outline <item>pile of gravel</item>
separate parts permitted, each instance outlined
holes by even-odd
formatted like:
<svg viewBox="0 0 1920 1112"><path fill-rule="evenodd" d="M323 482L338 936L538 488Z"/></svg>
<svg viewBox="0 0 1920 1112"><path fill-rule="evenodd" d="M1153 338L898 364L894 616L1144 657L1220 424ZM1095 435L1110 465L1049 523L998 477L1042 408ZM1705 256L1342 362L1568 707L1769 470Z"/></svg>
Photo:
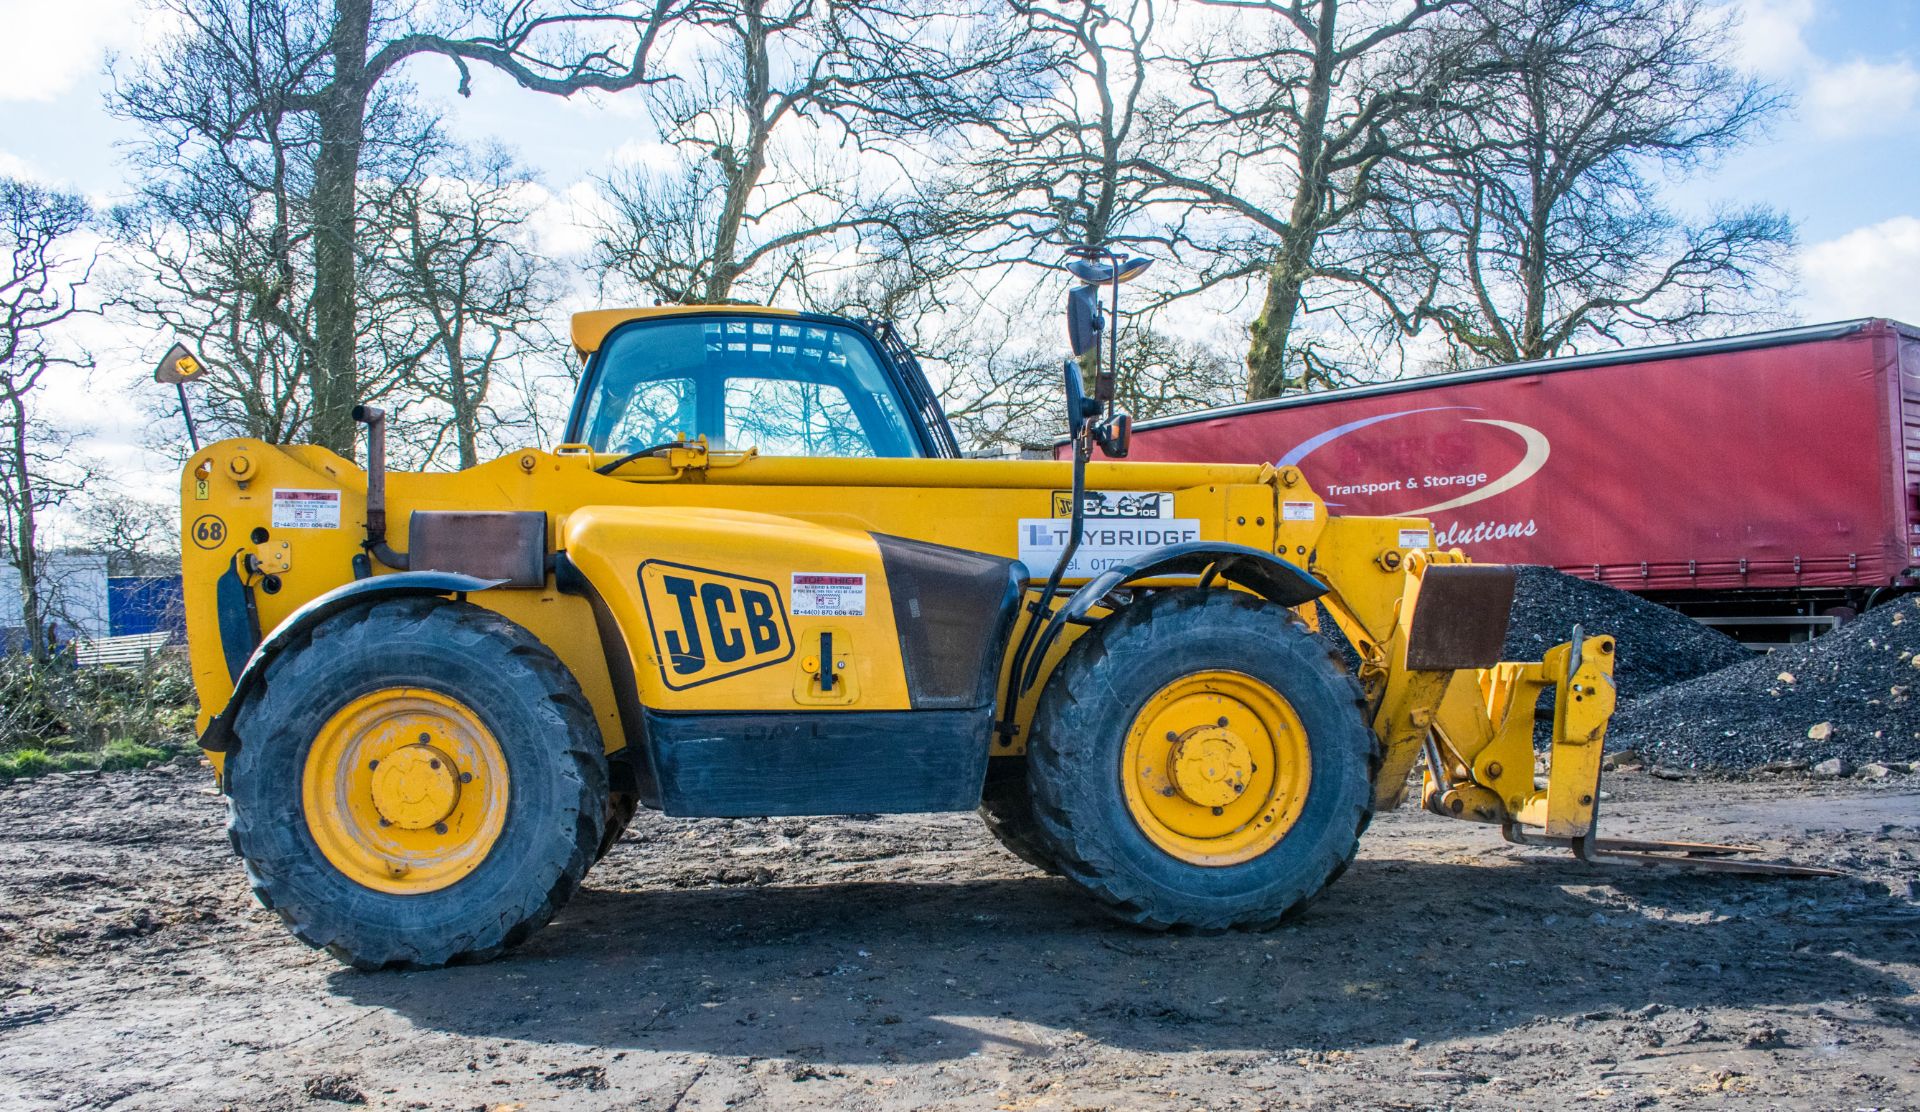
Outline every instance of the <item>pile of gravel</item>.
<svg viewBox="0 0 1920 1112"><path fill-rule="evenodd" d="M1905 761L1920 758L1920 598L1886 604L1827 635L1659 691L1620 707L1609 733L1609 749L1633 749L1659 764L1692 768L1743 769L1791 761L1819 762L1835 756L1850 761Z"/></svg>
<svg viewBox="0 0 1920 1112"><path fill-rule="evenodd" d="M1569 640L1573 625L1580 624L1587 635L1612 634L1619 645L1614 677L1621 698L1632 699L1752 659L1753 653L1736 641L1673 610L1612 587L1566 575L1547 567L1521 566L1518 577L1504 654L1507 660L1537 660L1551 647Z"/></svg>
<svg viewBox="0 0 1920 1112"><path fill-rule="evenodd" d="M1614 677L1621 697L1634 698L1751 658L1753 653L1732 639L1667 608L1620 590L1538 566L1519 566L1503 659L1518 661L1538 661L1547 650L1568 640L1576 623L1589 635L1612 634L1620 647ZM1352 668L1358 668L1358 658L1322 609L1321 636Z"/></svg>

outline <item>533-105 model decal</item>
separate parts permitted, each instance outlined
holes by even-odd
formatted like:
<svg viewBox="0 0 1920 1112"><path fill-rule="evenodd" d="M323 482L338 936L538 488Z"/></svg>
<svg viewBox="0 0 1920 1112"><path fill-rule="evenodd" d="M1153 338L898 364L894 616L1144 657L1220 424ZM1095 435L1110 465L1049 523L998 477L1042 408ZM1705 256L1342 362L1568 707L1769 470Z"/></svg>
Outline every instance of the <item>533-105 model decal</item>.
<svg viewBox="0 0 1920 1112"><path fill-rule="evenodd" d="M766 580L663 561L647 560L638 569L642 597L663 682L669 689L680 690L784 662L793 655L793 641L785 606L778 586Z"/></svg>

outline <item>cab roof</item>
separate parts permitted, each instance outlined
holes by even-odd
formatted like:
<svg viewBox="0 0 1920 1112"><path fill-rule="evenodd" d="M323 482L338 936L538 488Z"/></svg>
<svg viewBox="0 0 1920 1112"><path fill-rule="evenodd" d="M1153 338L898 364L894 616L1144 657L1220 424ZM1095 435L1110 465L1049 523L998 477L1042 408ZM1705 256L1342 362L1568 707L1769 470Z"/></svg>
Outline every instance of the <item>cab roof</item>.
<svg viewBox="0 0 1920 1112"><path fill-rule="evenodd" d="M800 315L794 310L744 304L712 304L708 305L663 305L644 307L611 308L576 312L571 317L571 338L574 349L582 358L597 351L612 330L629 322L664 317L720 312L729 313L791 317Z"/></svg>

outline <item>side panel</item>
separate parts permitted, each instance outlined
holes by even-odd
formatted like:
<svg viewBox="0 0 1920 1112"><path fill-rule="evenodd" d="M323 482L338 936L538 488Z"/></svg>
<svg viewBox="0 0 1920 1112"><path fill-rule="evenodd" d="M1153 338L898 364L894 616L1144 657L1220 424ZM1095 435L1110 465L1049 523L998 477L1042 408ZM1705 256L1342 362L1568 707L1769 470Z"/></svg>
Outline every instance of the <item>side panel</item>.
<svg viewBox="0 0 1920 1112"><path fill-rule="evenodd" d="M1335 514L1430 516L1439 548L1459 547L1478 562L1542 563L1635 590L1873 585L1895 582L1912 562L1912 523L1896 510L1920 471L1902 459L1920 448L1920 436L1902 445L1898 348L1914 346L1900 327L1878 321L1840 338L1325 399L1313 398L1140 429L1134 439L1134 459L1298 464ZM1920 428L1909 408L1907 428Z"/></svg>
<svg viewBox="0 0 1920 1112"><path fill-rule="evenodd" d="M869 534L765 514L672 508L590 507L568 515L562 534L567 557L592 583L625 633L641 703L651 711L673 713L793 710L815 705L823 710L904 711L913 709L893 618L893 604L879 546ZM823 666L833 672L833 684L821 684Z"/></svg>

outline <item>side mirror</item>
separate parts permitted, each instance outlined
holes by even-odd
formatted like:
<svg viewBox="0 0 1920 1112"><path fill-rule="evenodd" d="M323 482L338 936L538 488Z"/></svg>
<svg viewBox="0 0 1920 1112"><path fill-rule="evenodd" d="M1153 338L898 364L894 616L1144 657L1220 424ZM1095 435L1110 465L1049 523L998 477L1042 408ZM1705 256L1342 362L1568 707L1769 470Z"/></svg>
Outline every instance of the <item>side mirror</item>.
<svg viewBox="0 0 1920 1112"><path fill-rule="evenodd" d="M205 364L183 345L175 343L161 359L154 372L154 381L164 384L184 385L198 380L205 375Z"/></svg>
<svg viewBox="0 0 1920 1112"><path fill-rule="evenodd" d="M1089 424L1099 413L1099 404L1085 395L1082 383L1080 367L1072 360L1063 360L1063 368L1070 439L1078 440Z"/></svg>
<svg viewBox="0 0 1920 1112"><path fill-rule="evenodd" d="M1078 286L1070 291L1067 298L1067 324L1070 349L1077 358L1096 348L1103 326L1102 314L1099 307L1097 289L1091 286Z"/></svg>

